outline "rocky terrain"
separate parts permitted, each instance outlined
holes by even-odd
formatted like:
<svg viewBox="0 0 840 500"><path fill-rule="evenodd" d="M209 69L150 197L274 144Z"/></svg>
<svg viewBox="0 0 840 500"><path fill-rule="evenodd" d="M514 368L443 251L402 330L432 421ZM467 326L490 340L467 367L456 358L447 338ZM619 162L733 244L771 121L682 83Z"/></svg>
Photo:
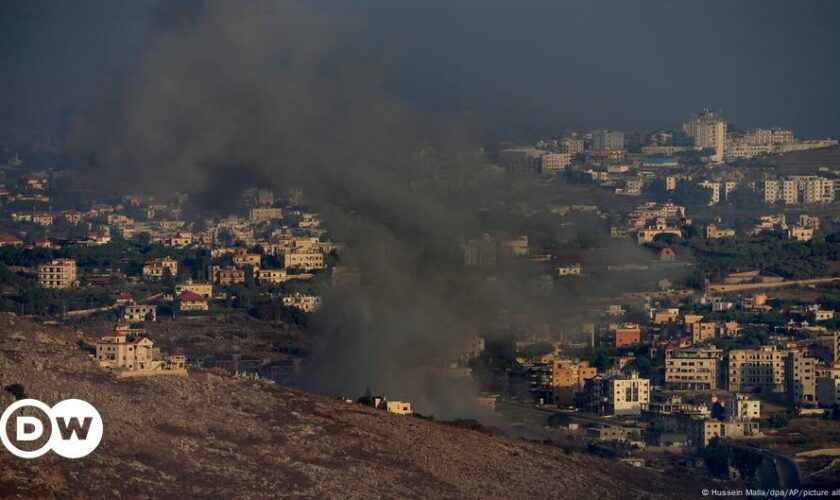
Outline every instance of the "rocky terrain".
<svg viewBox="0 0 840 500"><path fill-rule="evenodd" d="M586 454L563 452L560 448L479 432L409 416L401 416L281 387L265 381L240 379L195 369L186 377L161 377L119 380L97 367L91 356L77 346L84 334L63 327L39 325L5 313L0 316L0 387L22 383L28 396L51 404L72 397L90 401L103 416L105 432L101 445L91 455L79 460L64 459L52 453L33 460L20 459L0 450L0 496L23 498L166 498L179 497L464 498L666 498L696 496L700 489L644 469L634 468ZM8 391L1 391L0 409L15 400Z"/></svg>

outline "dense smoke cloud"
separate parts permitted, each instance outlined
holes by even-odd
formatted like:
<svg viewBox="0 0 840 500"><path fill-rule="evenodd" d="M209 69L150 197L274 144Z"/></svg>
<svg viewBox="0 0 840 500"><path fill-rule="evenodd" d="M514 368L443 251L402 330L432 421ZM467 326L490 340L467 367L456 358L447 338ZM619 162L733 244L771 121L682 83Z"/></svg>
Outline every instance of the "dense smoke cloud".
<svg viewBox="0 0 840 500"><path fill-rule="evenodd" d="M303 383L320 391L358 393L368 384L395 397L411 397L428 409L443 396L424 370L435 359L446 360L457 341L472 331L489 307L481 279L464 273L456 252L459 238L480 233L475 208L475 174L482 171L474 126L465 120L417 113L383 90L381 73L353 58L349 64L342 59L342 39L327 19L289 2L274 1L239 3L212 1L195 6L150 35L147 48L135 66L114 83L93 108L75 122L69 139L74 150L89 161L89 178L107 185L133 186L161 193L179 190L197 192L211 209L225 208L235 201L240 187L261 182L278 189L301 185L308 204L323 214L334 237L348 245L342 262L362 269L362 287L329 293L324 319L318 324L321 346Z"/></svg>
<svg viewBox="0 0 840 500"><path fill-rule="evenodd" d="M352 49L355 22L340 22L289 2L272 1L240 3L208 1L162 10L137 63L109 84L93 107L75 120L69 136L71 148L86 162L81 174L104 188L138 189L164 194L180 191L192 192L204 208L221 214L236 206L241 188L257 184L281 191L292 186L302 187L306 204L323 215L332 238L344 244L340 264L361 269L361 286L322 290L326 305L314 324L319 345L299 383L307 388L330 394L358 395L367 385L396 399L411 399L419 410L441 416L468 415L475 390L468 378L447 378L447 369L463 339L474 334L556 325L577 308L581 284L561 297L533 292L554 283L545 266L498 266L491 281L483 271L464 267L458 243L489 232L495 235L537 233L554 242L598 239L601 224L595 215L562 227L551 216L529 220L527 228L519 226L521 218L505 216L509 203L553 203L559 193L537 200L531 191L506 182L480 152L481 136L477 125L464 117L418 112L386 90L383 57ZM644 256L637 247L605 250L605 255ZM562 203L591 203L590 199L563 195Z"/></svg>

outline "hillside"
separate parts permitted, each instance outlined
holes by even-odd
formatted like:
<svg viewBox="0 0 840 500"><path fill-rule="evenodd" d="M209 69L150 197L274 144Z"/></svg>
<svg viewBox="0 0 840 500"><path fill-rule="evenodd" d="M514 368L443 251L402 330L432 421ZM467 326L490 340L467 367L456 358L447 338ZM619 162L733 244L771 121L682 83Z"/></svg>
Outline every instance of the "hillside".
<svg viewBox="0 0 840 500"><path fill-rule="evenodd" d="M817 149L793 152L777 155L746 160L737 163L742 166L751 167L773 168L776 174L785 176L796 175L824 175L828 172L840 171L840 146L831 146Z"/></svg>
<svg viewBox="0 0 840 500"><path fill-rule="evenodd" d="M696 495L698 489L652 472L577 453L566 454L558 448L468 430L408 416L398 416L282 387L263 381L239 379L198 370L183 378L114 379L76 346L83 334L62 327L38 325L5 313L0 316L0 385L24 384L28 396L53 404L70 396L87 400L97 407L104 420L105 435L98 449L82 460L67 460L50 453L36 460L24 460L0 451L0 496L22 498L97 497L277 497L282 496L362 498L378 497L567 498L659 498ZM14 398L2 390L0 404L4 409Z"/></svg>

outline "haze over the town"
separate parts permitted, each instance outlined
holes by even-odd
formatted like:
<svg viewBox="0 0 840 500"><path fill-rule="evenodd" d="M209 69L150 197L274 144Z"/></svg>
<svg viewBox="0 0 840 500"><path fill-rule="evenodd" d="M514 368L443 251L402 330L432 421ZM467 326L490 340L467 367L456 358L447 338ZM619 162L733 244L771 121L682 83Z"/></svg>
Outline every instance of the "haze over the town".
<svg viewBox="0 0 840 500"><path fill-rule="evenodd" d="M783 125L795 128L803 137L840 136L840 36L840 4L831 0L801 2L777 0L756 2L740 0L626 2L622 0L559 2L555 0L434 2L363 1L355 2L316 1L305 4L335 24L335 37L349 37L341 55L378 68L394 92L418 108L477 114L493 136L530 139L563 130L600 128L645 129L676 127L685 115L702 108L722 109L730 121L742 128ZM171 22L197 2L114 1L98 0L82 2L3 2L0 6L0 92L4 95L2 113L16 117L37 118L45 126L71 110L79 111L112 72L132 63L150 31Z"/></svg>
<svg viewBox="0 0 840 500"><path fill-rule="evenodd" d="M0 491L3 498L569 498L840 497L840 1L490 0L479 1L195 0L79 1L0 1Z"/></svg>

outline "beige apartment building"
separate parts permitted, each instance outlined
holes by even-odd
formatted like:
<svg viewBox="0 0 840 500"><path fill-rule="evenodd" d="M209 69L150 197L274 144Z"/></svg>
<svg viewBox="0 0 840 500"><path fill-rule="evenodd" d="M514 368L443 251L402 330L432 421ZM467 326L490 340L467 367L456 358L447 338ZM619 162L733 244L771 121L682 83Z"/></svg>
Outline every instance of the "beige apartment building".
<svg viewBox="0 0 840 500"><path fill-rule="evenodd" d="M571 165L572 161L573 155L569 153L557 153L549 152L541 155L541 161L542 171L545 173L553 173L562 171Z"/></svg>
<svg viewBox="0 0 840 500"><path fill-rule="evenodd" d="M701 343L709 339L715 338L717 329L717 323L713 322L698 322L690 325L690 328L692 343L697 344Z"/></svg>
<svg viewBox="0 0 840 500"><path fill-rule="evenodd" d="M668 389L683 390L717 390L723 353L721 349L714 348L700 349L695 348L667 351L665 363L665 382Z"/></svg>
<svg viewBox="0 0 840 500"><path fill-rule="evenodd" d="M781 393L785 392L785 359L789 351L778 350L773 346L763 346L753 349L731 350L728 354L727 376L728 390L735 392L748 392L753 391Z"/></svg>
<svg viewBox="0 0 840 500"><path fill-rule="evenodd" d="M179 295L183 292L188 291L208 299L212 298L213 292L213 287L212 283L199 283L189 280L187 281L176 285L175 290L176 295Z"/></svg>
<svg viewBox="0 0 840 500"><path fill-rule="evenodd" d="M734 237L736 233L733 229L719 228L712 224L705 227L705 237L708 239L714 239L730 237Z"/></svg>
<svg viewBox="0 0 840 500"><path fill-rule="evenodd" d="M37 270L38 282L41 287L53 289L59 289L71 287L77 285L77 274L76 261L72 259L56 259L47 263L38 265Z"/></svg>
<svg viewBox="0 0 840 500"><path fill-rule="evenodd" d="M793 351L788 353L785 359L785 384L788 398L791 403L796 404L816 404L816 359L805 356L803 352Z"/></svg>
<svg viewBox="0 0 840 500"><path fill-rule="evenodd" d="M175 300L179 311L205 311L209 310L208 299L190 291L184 291L178 295Z"/></svg>
<svg viewBox="0 0 840 500"><path fill-rule="evenodd" d="M261 266L261 255L257 253L251 253L244 249L235 249L233 257L233 262L235 266L240 267L249 266L257 268Z"/></svg>
<svg viewBox="0 0 840 500"><path fill-rule="evenodd" d="M589 366L588 362L569 359L560 359L545 363L540 363L531 367L530 383L532 392L536 398L542 399L544 403L562 404L567 405L572 404L576 393L581 392L584 386L584 381L597 375L597 368Z"/></svg>
<svg viewBox="0 0 840 500"><path fill-rule="evenodd" d="M809 241L813 238L814 232L814 228L809 228L798 226L790 226L787 231L787 235L788 239L798 241Z"/></svg>
<svg viewBox="0 0 840 500"><path fill-rule="evenodd" d="M132 323L137 322L152 321L156 321L157 307L158 306L145 304L127 304L123 310L122 319Z"/></svg>
<svg viewBox="0 0 840 500"><path fill-rule="evenodd" d="M319 252L303 252L299 253L288 253L283 255L283 264L286 269L297 268L307 270L322 269L325 267L324 262L324 255Z"/></svg>
<svg viewBox="0 0 840 500"><path fill-rule="evenodd" d="M264 207L257 207L249 209L249 220L254 222L267 221L282 218L282 208Z"/></svg>
<svg viewBox="0 0 840 500"><path fill-rule="evenodd" d="M168 269L171 276L173 277L177 276L178 268L178 262L171 258L170 257L147 260L144 264L142 272L144 278L152 280L158 280L162 278Z"/></svg>
<svg viewBox="0 0 840 500"><path fill-rule="evenodd" d="M723 161L725 152L725 148L727 137L727 124L723 118L710 111L706 110L704 112L694 116L688 121L683 124L683 130L688 136L693 138L695 143L695 147L703 149L707 148L715 150L710 160L715 163L719 163Z"/></svg>
<svg viewBox="0 0 840 500"><path fill-rule="evenodd" d="M261 269L255 272L255 277L260 284L267 283L272 283L277 284L286 282L289 278L287 271L283 269Z"/></svg>
<svg viewBox="0 0 840 500"><path fill-rule="evenodd" d="M227 267L223 268L218 266L211 266L210 273L212 281L219 285L227 285L240 283L244 283L245 279L245 270L233 267Z"/></svg>

